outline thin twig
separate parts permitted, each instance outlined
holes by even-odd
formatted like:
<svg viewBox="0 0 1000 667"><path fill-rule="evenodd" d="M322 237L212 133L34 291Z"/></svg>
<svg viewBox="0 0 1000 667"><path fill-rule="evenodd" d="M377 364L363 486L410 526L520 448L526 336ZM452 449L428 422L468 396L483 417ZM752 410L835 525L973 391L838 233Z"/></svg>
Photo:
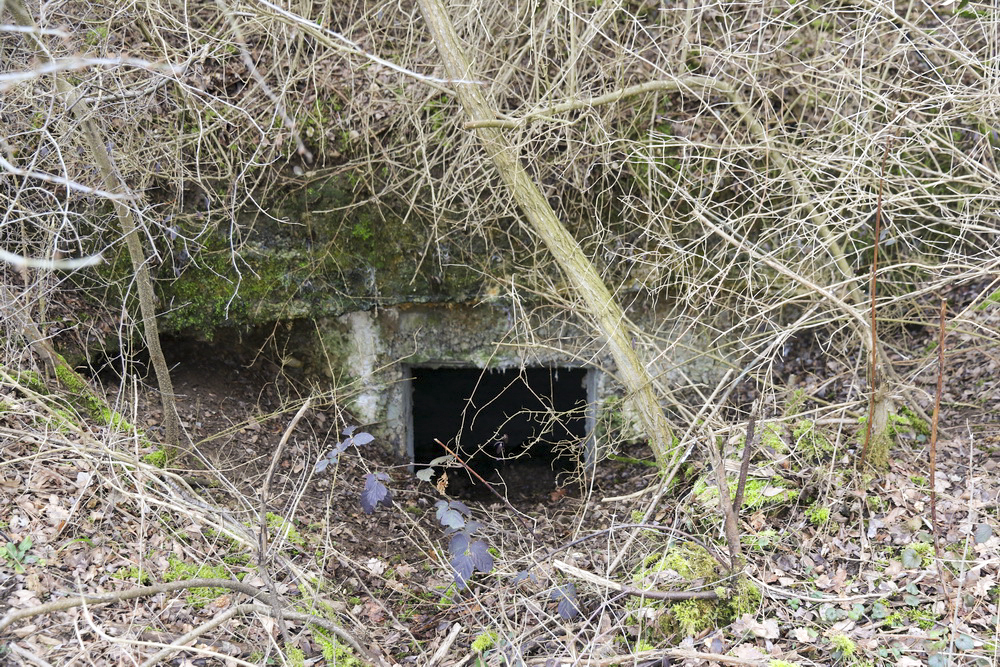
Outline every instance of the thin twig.
<svg viewBox="0 0 1000 667"><path fill-rule="evenodd" d="M941 399L943 391L945 341L946 337L946 321L947 301L942 299L940 308L937 381L931 425L931 432L929 458L930 514L931 528L936 556L935 560L941 582L946 599L950 600L949 584L944 575L943 566L943 556L938 527L937 516L936 465L938 426Z"/></svg>
<svg viewBox="0 0 1000 667"><path fill-rule="evenodd" d="M495 490L492 485L488 482L474 470L454 452L438 439L433 440L442 447L446 452L452 456L472 475L485 485L487 489L503 502L506 506L509 509L524 520L526 527L529 528L532 538L534 538L534 523L533 519L515 508L504 495Z"/></svg>
<svg viewBox="0 0 1000 667"><path fill-rule="evenodd" d="M587 582L614 590L626 595L646 599L677 601L697 599L718 599L720 595L714 590L690 591L665 591L647 590L619 583L558 560L554 560L552 565L557 569Z"/></svg>
<svg viewBox="0 0 1000 667"><path fill-rule="evenodd" d="M460 623L454 623L449 632L427 664L427 667L431 667L444 658L448 651L463 628Z"/></svg>
<svg viewBox="0 0 1000 667"><path fill-rule="evenodd" d="M878 353L877 318L876 306L878 253L880 244L881 224L886 163L891 143L891 136L886 142L881 167L881 174L879 179L877 205L874 223L873 256L870 271L870 319L869 324L871 340L869 376L869 412L866 426L865 437L859 461L859 469L863 471L866 462L870 447L877 400L877 375Z"/></svg>
<svg viewBox="0 0 1000 667"><path fill-rule="evenodd" d="M310 397L301 406L290 422L273 453L271 462L266 474L260 497L258 548L258 566L261 573L271 594L271 602L279 628L286 646L290 645L291 641L285 621L281 611L277 589L271 576L267 555L268 541L268 519L267 503L270 492L270 486L275 470L290 437L299 422L311 405L312 397Z"/></svg>
<svg viewBox="0 0 1000 667"><path fill-rule="evenodd" d="M733 504L733 510L738 515L742 506L752 451L752 446L754 435L756 422L762 399L758 398L754 403L748 422L745 437L745 441L739 476L738 483Z"/></svg>

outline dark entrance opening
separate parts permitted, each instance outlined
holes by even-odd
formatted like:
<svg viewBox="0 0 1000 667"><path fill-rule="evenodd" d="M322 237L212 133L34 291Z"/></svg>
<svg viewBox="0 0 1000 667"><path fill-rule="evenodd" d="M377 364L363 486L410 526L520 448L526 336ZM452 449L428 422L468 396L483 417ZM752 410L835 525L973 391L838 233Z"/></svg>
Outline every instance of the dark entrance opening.
<svg viewBox="0 0 1000 667"><path fill-rule="evenodd" d="M411 449L415 470L447 453L434 440L440 439L501 493L512 499L529 500L554 491L560 473L575 473L585 454L588 431L588 370L581 368L530 367L523 369L499 370L411 367ZM488 501L497 499L485 486L462 468L446 469L449 494L469 499Z"/></svg>

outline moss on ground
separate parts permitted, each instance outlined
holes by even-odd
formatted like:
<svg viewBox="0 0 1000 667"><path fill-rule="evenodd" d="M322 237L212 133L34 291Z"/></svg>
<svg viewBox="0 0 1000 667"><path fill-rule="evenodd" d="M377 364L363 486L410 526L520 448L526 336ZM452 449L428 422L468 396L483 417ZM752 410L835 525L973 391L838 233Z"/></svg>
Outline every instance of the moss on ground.
<svg viewBox="0 0 1000 667"><path fill-rule="evenodd" d="M295 546L302 548L306 547L306 540L296 529L293 524L279 515L268 512L266 515L266 521L269 529Z"/></svg>
<svg viewBox="0 0 1000 667"><path fill-rule="evenodd" d="M630 602L634 609L642 607L654 610L658 615L650 635L638 638L642 640L656 641L683 636L693 636L705 630L723 625L744 614L756 612L762 599L760 591L748 579L740 578L730 588L720 587L718 591L720 598L713 600L687 600L676 602L665 602L646 600ZM695 545L682 544L673 546L660 553L654 553L647 557L633 575L633 580L637 586L647 587L658 579L656 575L670 572L687 582L697 581L704 588L721 583L725 573L720 572L718 563L703 547Z"/></svg>
<svg viewBox="0 0 1000 667"><path fill-rule="evenodd" d="M168 567L163 576L164 582L180 581L205 578L229 579L231 575L224 566L197 565L184 562L172 554L168 559ZM227 593L227 588L194 587L188 590L186 599L194 608L201 608Z"/></svg>
<svg viewBox="0 0 1000 667"><path fill-rule="evenodd" d="M783 504L793 500L798 497L799 493L797 489L787 488L785 480L779 477L774 477L766 480L760 479L748 479L745 485L743 507L748 510L758 509ZM716 485L703 478L698 480L693 487L693 492L698 501L707 506L717 506L719 493ZM729 480L729 489L731 497L736 493L737 480Z"/></svg>

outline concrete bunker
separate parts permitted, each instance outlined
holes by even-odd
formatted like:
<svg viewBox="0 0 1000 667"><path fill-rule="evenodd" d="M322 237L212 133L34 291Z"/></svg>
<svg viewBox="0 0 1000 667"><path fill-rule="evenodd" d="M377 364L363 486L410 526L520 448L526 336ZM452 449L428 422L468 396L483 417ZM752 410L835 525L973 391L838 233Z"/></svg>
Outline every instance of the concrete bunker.
<svg viewBox="0 0 1000 667"><path fill-rule="evenodd" d="M406 441L407 453L415 471L447 452L435 440L443 442L498 491L513 499L533 498L553 491L559 483L573 478L593 455L595 371L580 367L556 366L527 366L522 368L488 369L452 364L406 366L403 397L409 405ZM479 481L463 468L446 469L449 493L463 498L488 500L496 497Z"/></svg>
<svg viewBox="0 0 1000 667"><path fill-rule="evenodd" d="M297 349L319 363L315 375L326 374L331 382L351 389L348 407L357 424L372 432L383 446L416 469L444 453L433 441L435 437L448 444L459 441L464 454L478 454L487 473L503 477L509 494L554 487L558 473L589 475L613 444L596 424L612 418L616 423L614 438L627 441L644 439L630 401L623 400L605 344L582 317L552 317L549 311L537 310L525 317L504 301L484 303L415 303L348 313L319 320L302 333ZM712 359L692 365L682 359L681 349L673 348L670 354L647 350L650 372L660 382L690 383L715 374ZM673 323L665 314L635 307L636 326L654 327L652 323ZM495 498L481 486L471 493L490 502ZM470 478L463 470L449 469L449 478ZM507 434L504 454L498 456L496 441ZM665 340L685 340L685 332L660 336ZM692 338L684 349L697 351L700 347ZM549 432L524 423L551 424ZM466 490L449 488L449 492L461 496Z"/></svg>

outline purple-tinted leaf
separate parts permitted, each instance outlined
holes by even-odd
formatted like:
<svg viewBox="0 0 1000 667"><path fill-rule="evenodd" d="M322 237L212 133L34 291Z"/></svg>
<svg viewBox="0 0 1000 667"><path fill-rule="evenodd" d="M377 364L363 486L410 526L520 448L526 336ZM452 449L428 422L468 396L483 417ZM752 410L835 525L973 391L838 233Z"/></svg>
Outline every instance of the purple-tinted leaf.
<svg viewBox="0 0 1000 667"><path fill-rule="evenodd" d="M349 447L351 445L352 439L349 437L337 444L335 451L336 453L340 453L346 451Z"/></svg>
<svg viewBox="0 0 1000 667"><path fill-rule="evenodd" d="M480 522L473 520L468 520L465 525L465 532L471 536L472 535L479 530L483 526Z"/></svg>
<svg viewBox="0 0 1000 667"><path fill-rule="evenodd" d="M318 460L315 466L315 472L318 473L323 472L331 462L331 459L327 458L322 458Z"/></svg>
<svg viewBox="0 0 1000 667"><path fill-rule="evenodd" d="M468 535L462 532L459 532L454 535L450 541L449 546L449 552L453 555L464 555L468 550L470 541Z"/></svg>
<svg viewBox="0 0 1000 667"><path fill-rule="evenodd" d="M457 555L450 561L454 572L454 577L456 585L460 590L465 588L474 571L474 565L470 556L466 555Z"/></svg>
<svg viewBox="0 0 1000 667"><path fill-rule="evenodd" d="M445 527L454 530L461 530L465 525L465 519L456 511L452 509L445 509L445 512L439 514L439 522Z"/></svg>
<svg viewBox="0 0 1000 667"><path fill-rule="evenodd" d="M529 580L535 583L538 583L538 576L525 570L524 570L517 572L513 580L513 583L516 584L526 580Z"/></svg>
<svg viewBox="0 0 1000 667"><path fill-rule="evenodd" d="M451 508L450 503L440 500L435 503L436 509L436 519L444 526L454 530L461 529L466 522L459 512Z"/></svg>
<svg viewBox="0 0 1000 667"><path fill-rule="evenodd" d="M369 444L375 440L374 436L369 433L365 432L361 432L353 436L353 444L358 447L363 446Z"/></svg>
<svg viewBox="0 0 1000 667"><path fill-rule="evenodd" d="M367 514L372 514L379 504L390 508L392 504L391 493L388 488L377 479L375 475L367 474L365 478L365 485L361 495L361 504L363 511Z"/></svg>
<svg viewBox="0 0 1000 667"><path fill-rule="evenodd" d="M382 472L376 472L375 475L376 479L383 481L389 481L390 477L388 473Z"/></svg>
<svg viewBox="0 0 1000 667"><path fill-rule="evenodd" d="M557 610L561 618L566 621L571 620L579 616L580 612L575 600L568 598L564 598L557 604Z"/></svg>
<svg viewBox="0 0 1000 667"><path fill-rule="evenodd" d="M471 511L462 501L454 500L449 503L450 508L457 510L466 516L471 516Z"/></svg>
<svg viewBox="0 0 1000 667"><path fill-rule="evenodd" d="M357 426L347 426L343 429L342 434L346 436L351 436L353 433L357 428Z"/></svg>
<svg viewBox="0 0 1000 667"><path fill-rule="evenodd" d="M550 595L550 599L558 601L557 611L563 620L571 620L580 614L579 606L576 595L575 587L572 583L567 585L554 589Z"/></svg>
<svg viewBox="0 0 1000 667"><path fill-rule="evenodd" d="M476 570L482 573L487 573L491 572L494 566L494 561L493 556L489 553L488 548L485 542L478 540L469 544L469 553Z"/></svg>

